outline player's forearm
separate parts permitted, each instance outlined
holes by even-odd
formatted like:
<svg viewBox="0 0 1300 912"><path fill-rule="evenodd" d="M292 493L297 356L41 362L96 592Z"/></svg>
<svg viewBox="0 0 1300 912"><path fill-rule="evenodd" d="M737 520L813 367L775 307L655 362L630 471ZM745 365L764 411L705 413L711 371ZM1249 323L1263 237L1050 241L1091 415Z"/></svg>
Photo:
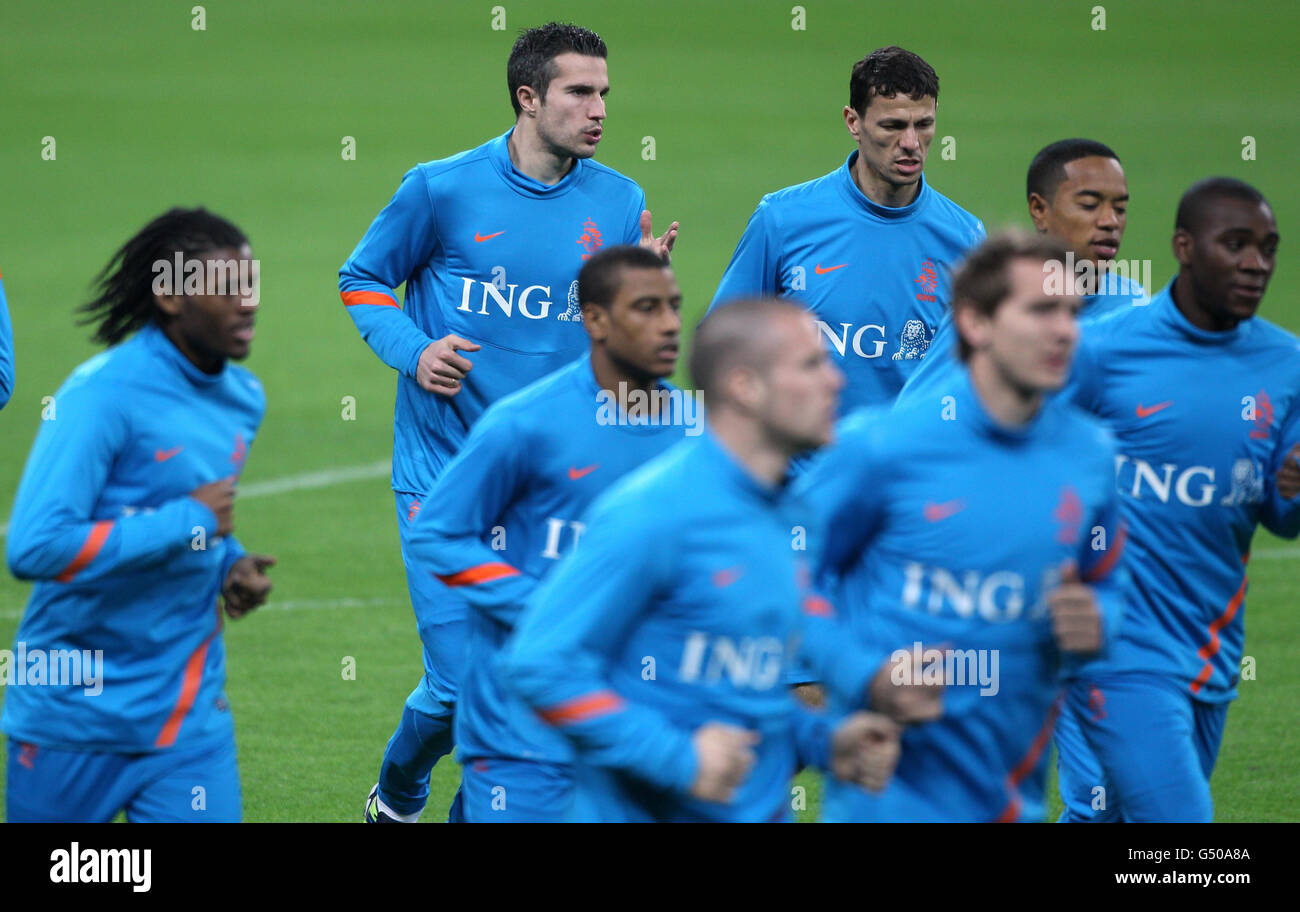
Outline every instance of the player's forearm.
<svg viewBox="0 0 1300 912"><path fill-rule="evenodd" d="M500 552L494 551L476 538L427 534L411 540L411 549L443 584L455 589L474 610L481 612L503 626L513 628L528 598L539 582L535 577L502 560Z"/></svg>
<svg viewBox="0 0 1300 912"><path fill-rule="evenodd" d="M340 291L346 308L364 341L384 363L409 377L414 378L421 353L434 341L412 321L402 308L397 306L394 297L392 304L372 303L355 303L362 298L352 291ZM380 301L383 296L379 291L364 291L368 301Z"/></svg>
<svg viewBox="0 0 1300 912"><path fill-rule="evenodd" d="M830 716L825 713L814 712L796 702L792 714L793 732L798 763L801 769L810 767L829 772L835 726Z"/></svg>
<svg viewBox="0 0 1300 912"><path fill-rule="evenodd" d="M147 566L188 548L204 550L218 529L216 516L208 507L187 495L169 502L155 510L109 520L90 521L73 518L55 506L44 508L39 503L13 519L7 547L7 559L10 570L17 577L24 580L91 581L113 572Z"/></svg>

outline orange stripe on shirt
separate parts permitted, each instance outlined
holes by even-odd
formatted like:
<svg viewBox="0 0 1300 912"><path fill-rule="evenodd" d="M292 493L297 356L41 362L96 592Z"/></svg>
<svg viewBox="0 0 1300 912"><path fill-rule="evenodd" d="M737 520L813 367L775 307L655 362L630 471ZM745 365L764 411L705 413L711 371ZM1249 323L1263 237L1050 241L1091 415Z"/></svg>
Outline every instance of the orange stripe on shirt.
<svg viewBox="0 0 1300 912"><path fill-rule="evenodd" d="M198 693L206 660L207 653L212 642L222 629L223 621L219 600L217 606L218 624L216 628L199 646L186 662L182 682L181 692L177 702L159 734L153 746L160 748L170 747L174 744L184 718L192 708Z"/></svg>
<svg viewBox="0 0 1300 912"><path fill-rule="evenodd" d="M1126 526L1121 525L1111 548L1107 549L1105 556L1084 575L1084 582L1097 582L1108 576L1118 561L1125 546L1127 533Z"/></svg>
<svg viewBox="0 0 1300 912"><path fill-rule="evenodd" d="M601 691L573 699L546 709L537 710L538 714L549 725L563 725L586 721L597 716L619 711L624 705L624 700L617 694L611 691Z"/></svg>
<svg viewBox="0 0 1300 912"><path fill-rule="evenodd" d="M1022 801L1018 789L1019 784L1033 771L1052 736L1055 721L1060 711L1061 698L1059 696L1050 709L1043 725L1025 755L1007 777L1006 785L1012 795L1011 799L995 821L999 823L1014 823L1019 817Z"/></svg>
<svg viewBox="0 0 1300 912"><path fill-rule="evenodd" d="M439 580L449 587L454 587L479 584L506 577L519 575L520 571L508 564L499 562L482 564L450 575L441 575L435 574Z"/></svg>
<svg viewBox="0 0 1300 912"><path fill-rule="evenodd" d="M78 552L73 559L55 578L58 582L68 582L94 559L101 550L112 529L114 523L110 520L102 520L94 523L89 534Z"/></svg>
<svg viewBox="0 0 1300 912"><path fill-rule="evenodd" d="M1197 694L1213 675L1213 665L1209 660L1218 653L1221 646L1219 632L1232 621L1243 602L1248 582L1248 577L1243 576L1243 580L1222 614L1208 626L1209 641L1198 650L1198 655L1205 663L1199 674L1190 684L1190 690Z"/></svg>
<svg viewBox="0 0 1300 912"><path fill-rule="evenodd" d="M339 293L345 306L368 305L400 307L395 298L390 295L380 292L358 290Z"/></svg>

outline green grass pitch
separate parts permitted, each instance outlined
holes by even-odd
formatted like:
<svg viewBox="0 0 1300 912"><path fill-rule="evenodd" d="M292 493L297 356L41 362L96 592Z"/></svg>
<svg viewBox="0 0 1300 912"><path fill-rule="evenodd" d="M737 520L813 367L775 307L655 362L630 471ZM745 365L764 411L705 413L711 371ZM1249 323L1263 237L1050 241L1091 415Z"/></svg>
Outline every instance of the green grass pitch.
<svg viewBox="0 0 1300 912"><path fill-rule="evenodd" d="M938 189L994 226L1026 223L1023 186L1028 159L1044 143L1073 135L1101 139L1122 155L1133 199L1122 258L1152 259L1157 287L1173 273L1169 239L1177 196L1196 178L1223 173L1253 182L1271 198L1284 236L1300 228L1300 186L1294 179L1300 73L1293 64L1300 7L1288 0L1253 3L1229 16L1211 2L934 2L902 6L809 0L800 31L790 1L617 3L505 0L506 30L493 30L493 3L249 0L205 3L206 30L192 29L192 3L7 0L0 12L0 201L0 258L15 328L19 377L13 400L0 416L0 520L7 517L45 396L94 348L71 314L111 252L153 215L173 205L205 204L244 227L262 264L262 313L250 366L265 382L270 407L243 484L377 463L390 455L394 376L362 343L336 296L336 271L409 166L477 145L511 126L504 64L517 31L556 17L595 28L611 46L609 116L598 158L644 186L659 230L675 218L683 225L674 261L692 325L706 306L744 224L761 194L835 169L851 149L840 118L851 64L876 46L897 43L921 53L941 75L938 130L926 173ZM398 551L393 502L384 477L370 477L243 499L235 512L242 541L279 557L272 605L227 629L230 697L237 721L246 820L255 821L355 821L421 661ZM1247 648L1257 667L1231 712L1214 784L1218 820L1263 821L1300 819L1300 691L1299 550L1261 534L1251 572ZM1297 272L1286 247L1262 313L1300 332ZM29 587L0 575L0 644L10 645ZM436 769L427 820L441 819L458 775L450 759ZM356 420L342 420L344 396L356 397ZM355 138L356 160L341 156L345 136ZM356 680L341 675L346 656L356 660ZM941 158L941 138L952 137L955 157ZM1105 30L1093 29L1097 4L1105 6ZM1254 139L1254 160L1242 159L1245 137ZM54 139L55 159L42 158L46 136Z"/></svg>

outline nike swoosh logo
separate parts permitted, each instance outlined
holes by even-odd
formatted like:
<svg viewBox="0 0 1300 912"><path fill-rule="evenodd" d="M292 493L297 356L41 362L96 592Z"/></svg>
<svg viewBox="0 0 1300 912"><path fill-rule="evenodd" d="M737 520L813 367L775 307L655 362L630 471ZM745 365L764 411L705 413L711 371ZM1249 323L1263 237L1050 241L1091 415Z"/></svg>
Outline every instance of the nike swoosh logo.
<svg viewBox="0 0 1300 912"><path fill-rule="evenodd" d="M824 274L843 268L849 264L846 263L828 267L822 267L819 262L815 267L815 273L819 275Z"/></svg>
<svg viewBox="0 0 1300 912"><path fill-rule="evenodd" d="M724 588L733 584L743 575L744 571L743 565L719 570L712 575L712 582L715 587Z"/></svg>
<svg viewBox="0 0 1300 912"><path fill-rule="evenodd" d="M1148 407L1138 404L1136 407L1136 413L1138 418L1145 418L1162 410L1174 404L1171 400Z"/></svg>
<svg viewBox="0 0 1300 912"><path fill-rule="evenodd" d="M504 230L486 235L482 235L476 232L474 238L476 242L481 243L506 233Z"/></svg>
<svg viewBox="0 0 1300 912"><path fill-rule="evenodd" d="M168 450L156 450L154 456L156 462L164 462L175 456L182 451L183 446L178 446Z"/></svg>
<svg viewBox="0 0 1300 912"><path fill-rule="evenodd" d="M923 510L924 518L930 522L939 522L965 509L966 505L964 500L959 499L942 503L927 502Z"/></svg>
<svg viewBox="0 0 1300 912"><path fill-rule="evenodd" d="M599 468L599 464L594 464L580 469L575 467L568 468L568 477L572 480L578 480L584 477Z"/></svg>

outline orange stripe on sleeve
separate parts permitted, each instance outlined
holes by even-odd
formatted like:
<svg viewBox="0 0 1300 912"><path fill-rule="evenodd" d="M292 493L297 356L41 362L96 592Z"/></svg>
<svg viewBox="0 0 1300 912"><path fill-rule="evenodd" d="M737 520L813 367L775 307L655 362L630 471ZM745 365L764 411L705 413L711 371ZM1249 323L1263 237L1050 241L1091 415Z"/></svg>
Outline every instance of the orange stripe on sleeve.
<svg viewBox="0 0 1300 912"><path fill-rule="evenodd" d="M1108 549L1104 557L1087 572L1084 578L1084 582L1097 582L1105 578L1111 572L1121 556L1126 542L1127 533L1126 526L1121 525L1112 547Z"/></svg>
<svg viewBox="0 0 1300 912"><path fill-rule="evenodd" d="M435 574L439 580L449 587L454 587L479 584L502 578L519 575L520 571L509 564L499 562L482 564L450 575L441 575Z"/></svg>
<svg viewBox="0 0 1300 912"><path fill-rule="evenodd" d="M400 307L395 298L388 294L371 291L358 290L339 293L345 306L368 305Z"/></svg>
<svg viewBox="0 0 1300 912"><path fill-rule="evenodd" d="M1002 823L1014 823L1018 819L1022 803L1018 788L1020 783L1033 771L1052 736L1055 722L1060 710L1061 698L1057 698L1050 709L1043 725L1021 761L1007 776L1007 787L1013 796L995 822Z"/></svg>
<svg viewBox="0 0 1300 912"><path fill-rule="evenodd" d="M114 523L110 520L102 520L94 523L89 534L78 552L73 559L55 578L58 582L67 582L71 580L95 558L101 550L112 529Z"/></svg>
<svg viewBox="0 0 1300 912"><path fill-rule="evenodd" d="M612 691L602 691L585 695L545 709L538 710L538 715L550 725L565 725L586 721L592 718L621 710L625 701L617 694Z"/></svg>
<svg viewBox="0 0 1300 912"><path fill-rule="evenodd" d="M1197 654L1205 663L1199 674L1190 684L1190 690L1197 694L1213 675L1213 666L1210 659L1219 652L1221 644L1219 632L1232 621L1243 602L1249 578L1243 577L1241 584L1221 615L1208 626L1209 640L1199 649Z"/></svg>
<svg viewBox="0 0 1300 912"><path fill-rule="evenodd" d="M200 686L207 653L213 640L221 631L223 624L219 600L217 606L218 625L187 660L183 674L181 692L177 702L159 734L154 746L160 748L170 747L174 744L183 720L193 706Z"/></svg>

